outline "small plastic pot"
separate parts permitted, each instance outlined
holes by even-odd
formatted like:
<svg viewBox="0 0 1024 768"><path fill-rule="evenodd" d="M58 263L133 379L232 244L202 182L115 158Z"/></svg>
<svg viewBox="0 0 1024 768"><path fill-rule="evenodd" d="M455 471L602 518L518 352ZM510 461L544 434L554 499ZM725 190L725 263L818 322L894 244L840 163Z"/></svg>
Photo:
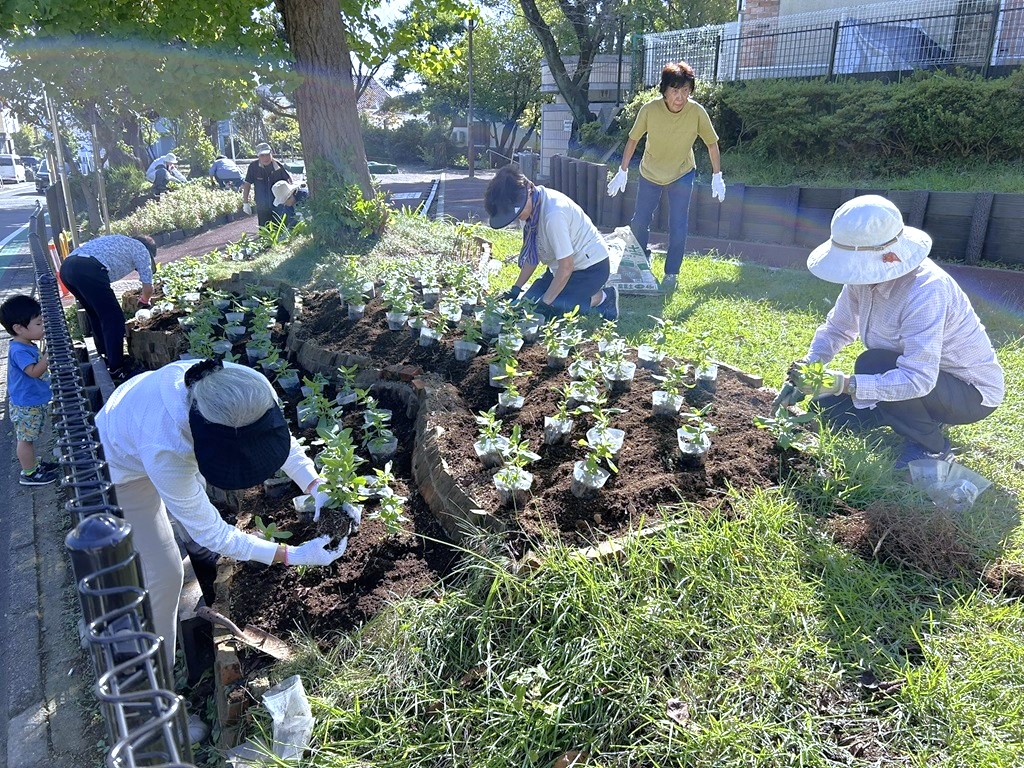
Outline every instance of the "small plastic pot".
<svg viewBox="0 0 1024 768"><path fill-rule="evenodd" d="M585 462L581 460L574 463L571 487L571 492L578 498L585 499L595 497L610 477L610 472L602 468L598 468L595 472L587 472L585 468Z"/></svg>
<svg viewBox="0 0 1024 768"><path fill-rule="evenodd" d="M569 390L568 404L570 408L574 408L580 405L595 403L600 396L600 392L584 388L580 382L571 382Z"/></svg>
<svg viewBox="0 0 1024 768"><path fill-rule="evenodd" d="M544 417L544 443L548 445L555 445L565 443L573 428L574 424L574 420L570 419L563 420L552 417Z"/></svg>
<svg viewBox="0 0 1024 768"><path fill-rule="evenodd" d="M501 392L498 397L498 414L502 416L508 416L520 410L523 406L525 402L525 397L521 395L514 396L510 396L508 392Z"/></svg>
<svg viewBox="0 0 1024 768"><path fill-rule="evenodd" d="M565 368L567 364L569 353L568 347L561 347L552 352L547 355L547 367L557 370L560 370Z"/></svg>
<svg viewBox="0 0 1024 768"><path fill-rule="evenodd" d="M190 292L183 294L182 298L186 303L190 304L194 304L198 303L201 299L201 294L197 292Z"/></svg>
<svg viewBox="0 0 1024 768"><path fill-rule="evenodd" d="M254 365L268 356L269 352L265 346L258 344L247 344L245 348L248 361L250 365Z"/></svg>
<svg viewBox="0 0 1024 768"><path fill-rule="evenodd" d="M239 324L243 323L245 316L243 312L225 312L225 320L230 324Z"/></svg>
<svg viewBox="0 0 1024 768"><path fill-rule="evenodd" d="M685 399L683 395L670 395L667 391L655 390L652 394L652 399L653 415L657 417L672 417L677 416Z"/></svg>
<svg viewBox="0 0 1024 768"><path fill-rule="evenodd" d="M522 348L524 344L524 338L520 336L516 336L511 334L499 333L497 337L496 345L508 345L513 352L519 352Z"/></svg>
<svg viewBox="0 0 1024 768"><path fill-rule="evenodd" d="M573 379L580 379L596 368L596 363L587 359L578 359L569 364L568 371L570 375Z"/></svg>
<svg viewBox="0 0 1024 768"><path fill-rule="evenodd" d="M529 493L532 486L533 476L530 472L521 469L513 470L506 472L500 471L494 475L493 481L498 493L501 505L522 508L529 500Z"/></svg>
<svg viewBox="0 0 1024 768"><path fill-rule="evenodd" d="M709 437L703 436L701 442L694 442L690 440L682 429L677 429L677 441L681 455L681 465L692 468L698 468L704 465L708 452L711 446L711 442Z"/></svg>
<svg viewBox="0 0 1024 768"><path fill-rule="evenodd" d="M294 482L288 477L281 477L273 476L263 482L265 495L269 498L282 498L288 494Z"/></svg>
<svg viewBox="0 0 1024 768"><path fill-rule="evenodd" d="M422 301L424 308L432 308L438 302L440 295L440 288L437 286L424 286L422 290Z"/></svg>
<svg viewBox="0 0 1024 768"><path fill-rule="evenodd" d="M536 315L530 315L518 323L518 327L526 343L533 343L537 338L540 328L544 321L544 318Z"/></svg>
<svg viewBox="0 0 1024 768"><path fill-rule="evenodd" d="M637 354L639 367L656 372L660 372L661 368L661 364L666 355L650 345L639 345Z"/></svg>
<svg viewBox="0 0 1024 768"><path fill-rule="evenodd" d="M418 340L420 336L420 332L423 327L423 320L419 317L410 317L408 323L408 327L413 337Z"/></svg>
<svg viewBox="0 0 1024 768"><path fill-rule="evenodd" d="M361 288L362 294L366 300L371 300L376 297L376 291L375 284L372 280L368 280L363 283Z"/></svg>
<svg viewBox="0 0 1024 768"><path fill-rule="evenodd" d="M335 399L335 403L340 407L342 407L356 402L358 398L358 394L353 391L343 391L338 393Z"/></svg>
<svg viewBox="0 0 1024 768"><path fill-rule="evenodd" d="M465 362L474 358L479 352L481 348L480 344L463 340L458 340L454 342L454 349L455 357L458 361Z"/></svg>
<svg viewBox="0 0 1024 768"><path fill-rule="evenodd" d="M221 311L225 311L231 304L230 300L226 299L217 299L212 302L215 308Z"/></svg>
<svg viewBox="0 0 1024 768"><path fill-rule="evenodd" d="M212 351L216 354L224 355L232 351L233 345L232 341L228 340L216 340L211 343Z"/></svg>
<svg viewBox="0 0 1024 768"><path fill-rule="evenodd" d="M277 382L279 384L286 394L292 396L298 393L300 385L300 379L297 373L293 373L282 377L278 377Z"/></svg>
<svg viewBox="0 0 1024 768"><path fill-rule="evenodd" d="M385 422L389 424L393 414L390 409L378 408L377 411L385 416ZM372 423L372 419L368 413L364 412L363 415L363 421L364 427L368 426Z"/></svg>
<svg viewBox="0 0 1024 768"><path fill-rule="evenodd" d="M259 301L255 299L245 299L240 302L241 306L247 309L255 309L259 305Z"/></svg>
<svg viewBox="0 0 1024 768"><path fill-rule="evenodd" d="M365 304L355 304L349 303L347 307L348 315L348 320L355 321L362 319L365 313Z"/></svg>
<svg viewBox="0 0 1024 768"><path fill-rule="evenodd" d="M626 349L626 343L624 339L616 339L609 342L610 341L601 340L597 342L598 352L606 352L610 347L614 349L618 349L624 352Z"/></svg>
<svg viewBox="0 0 1024 768"><path fill-rule="evenodd" d="M377 438L367 443L367 449L374 464L381 466L394 457L397 451L398 439L394 436L389 439L384 440Z"/></svg>
<svg viewBox="0 0 1024 768"><path fill-rule="evenodd" d="M491 387L502 389L506 388L508 386L508 382L504 380L497 380L497 377L503 376L503 370L499 365L493 364L489 364L489 383Z"/></svg>
<svg viewBox="0 0 1024 768"><path fill-rule="evenodd" d="M194 322L190 317L178 317L178 322L179 326L182 330L187 332L191 330L194 325Z"/></svg>
<svg viewBox="0 0 1024 768"><path fill-rule="evenodd" d="M269 362L262 360L260 361L260 365L265 375L275 374L279 370L287 364L287 360L279 359Z"/></svg>
<svg viewBox="0 0 1024 768"><path fill-rule="evenodd" d="M308 494L293 497L292 503L295 510L302 514L313 514L315 510L315 502L313 496Z"/></svg>
<svg viewBox="0 0 1024 768"><path fill-rule="evenodd" d="M463 314L461 308L454 311L445 313L442 316L445 322L453 326L457 325L461 321Z"/></svg>
<svg viewBox="0 0 1024 768"><path fill-rule="evenodd" d="M398 312L386 312L386 320L390 331L400 331L406 328L409 317L408 313Z"/></svg>
<svg viewBox="0 0 1024 768"><path fill-rule="evenodd" d="M630 391L637 367L636 363L626 361L614 367L605 368L603 372L606 388L613 393Z"/></svg>
<svg viewBox="0 0 1024 768"><path fill-rule="evenodd" d="M509 441L506 437L499 437L492 439L479 440L473 443L475 453L485 468L493 468L502 466L504 462L503 452L509 447Z"/></svg>
<svg viewBox="0 0 1024 768"><path fill-rule="evenodd" d="M233 342L239 341L246 335L246 327L243 325L227 325L224 330L226 338Z"/></svg>
<svg viewBox="0 0 1024 768"><path fill-rule="evenodd" d="M297 418L300 429L310 429L316 427L319 419L316 409L311 407L297 406Z"/></svg>
<svg viewBox="0 0 1024 768"><path fill-rule="evenodd" d="M481 326L481 331L484 336L488 338L496 338L501 332L501 325L500 318L484 317Z"/></svg>
<svg viewBox="0 0 1024 768"><path fill-rule="evenodd" d="M594 427L586 432L586 441L591 446L596 446L603 443L608 446L611 453L616 454L621 450L624 440L624 431L619 429L612 428L602 429L599 427Z"/></svg>
<svg viewBox="0 0 1024 768"><path fill-rule="evenodd" d="M419 345L425 347L431 346L439 341L441 337L441 332L426 326L420 327L419 340Z"/></svg>
<svg viewBox="0 0 1024 768"><path fill-rule="evenodd" d="M717 388L718 365L713 363L705 367L695 370L695 379L697 388L701 389L709 393L714 393Z"/></svg>

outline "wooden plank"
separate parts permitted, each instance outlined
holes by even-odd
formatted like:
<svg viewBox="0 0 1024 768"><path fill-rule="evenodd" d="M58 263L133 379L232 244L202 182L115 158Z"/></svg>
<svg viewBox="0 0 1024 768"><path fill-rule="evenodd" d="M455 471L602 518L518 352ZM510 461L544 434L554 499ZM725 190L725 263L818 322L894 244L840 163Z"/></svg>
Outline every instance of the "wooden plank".
<svg viewBox="0 0 1024 768"><path fill-rule="evenodd" d="M998 193L994 195L991 216L994 219L1017 219L1024 220L1024 194Z"/></svg>
<svg viewBox="0 0 1024 768"><path fill-rule="evenodd" d="M976 193L970 192L930 192L928 207L925 217L926 222L930 217L939 216L948 216L969 218L973 209Z"/></svg>
<svg viewBox="0 0 1024 768"><path fill-rule="evenodd" d="M794 244L804 247L813 248L830 238L830 225L834 210L827 208L814 207L808 208L800 207L797 215L796 230L794 234Z"/></svg>
<svg viewBox="0 0 1024 768"><path fill-rule="evenodd" d="M828 209L830 218L833 211L841 205L843 201L841 189L833 188L801 188L800 193L800 199L799 203L801 208L812 209Z"/></svg>
<svg viewBox="0 0 1024 768"><path fill-rule="evenodd" d="M1024 218L994 217L990 219L984 247L982 251L982 259L1005 265L1013 265L1024 264L1024 250L1021 246L1024 242Z"/></svg>
<svg viewBox="0 0 1024 768"><path fill-rule="evenodd" d="M791 226L785 215L786 201L791 194L786 187L747 187L746 192L740 237L745 240L777 243L784 244L790 242Z"/></svg>

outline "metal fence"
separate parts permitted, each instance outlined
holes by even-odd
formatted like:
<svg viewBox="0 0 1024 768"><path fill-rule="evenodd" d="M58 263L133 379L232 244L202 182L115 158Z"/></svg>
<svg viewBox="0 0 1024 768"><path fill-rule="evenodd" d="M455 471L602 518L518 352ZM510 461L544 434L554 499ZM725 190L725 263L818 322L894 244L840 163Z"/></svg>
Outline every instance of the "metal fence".
<svg viewBox="0 0 1024 768"><path fill-rule="evenodd" d="M96 690L111 747L104 761L109 768L132 768L136 766L162 766L166 768L191 768L192 757L183 700L171 691L173 678L162 650L162 640L152 632L151 611L129 525L121 517L103 456L81 363L72 342L63 313L56 277L47 255L44 215L39 206L32 217L29 239L49 352L53 422L63 475L62 485L69 497L65 506L77 524L67 538L85 624L85 633L97 679Z"/></svg>
<svg viewBox="0 0 1024 768"><path fill-rule="evenodd" d="M644 35L634 40L633 90L657 85L662 66L671 61L685 60L693 66L699 79L716 82L767 78L863 75L961 67L979 71L984 75L999 74L1024 63L1024 0L925 0L921 2L891 2L778 16L756 17L748 10L746 18L725 24L671 32Z"/></svg>

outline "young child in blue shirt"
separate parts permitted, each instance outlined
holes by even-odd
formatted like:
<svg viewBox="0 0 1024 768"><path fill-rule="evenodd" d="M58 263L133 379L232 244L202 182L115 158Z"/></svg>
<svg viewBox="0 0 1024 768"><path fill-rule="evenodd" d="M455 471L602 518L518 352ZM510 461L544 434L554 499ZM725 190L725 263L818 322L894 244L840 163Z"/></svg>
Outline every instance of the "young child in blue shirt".
<svg viewBox="0 0 1024 768"><path fill-rule="evenodd" d="M48 366L47 354L37 348L36 343L44 338L41 305L33 298L26 295L15 295L0 305L0 324L12 336L8 351L8 411L15 428L17 443L17 456L21 465L20 483L27 486L46 485L56 480L56 464L37 461L35 445L42 433L51 393L47 374Z"/></svg>

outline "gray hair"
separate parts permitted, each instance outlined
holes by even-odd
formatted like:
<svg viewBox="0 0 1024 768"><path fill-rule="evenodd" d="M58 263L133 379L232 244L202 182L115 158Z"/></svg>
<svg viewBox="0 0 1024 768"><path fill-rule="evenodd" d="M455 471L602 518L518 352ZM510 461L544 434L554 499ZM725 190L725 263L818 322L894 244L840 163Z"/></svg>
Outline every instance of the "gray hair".
<svg viewBox="0 0 1024 768"><path fill-rule="evenodd" d="M257 421L272 407L277 405L277 398L268 380L257 371L241 366L226 366L222 369L215 371L193 384L189 391L189 407L196 406L203 417L210 422L236 428L244 427Z"/></svg>

